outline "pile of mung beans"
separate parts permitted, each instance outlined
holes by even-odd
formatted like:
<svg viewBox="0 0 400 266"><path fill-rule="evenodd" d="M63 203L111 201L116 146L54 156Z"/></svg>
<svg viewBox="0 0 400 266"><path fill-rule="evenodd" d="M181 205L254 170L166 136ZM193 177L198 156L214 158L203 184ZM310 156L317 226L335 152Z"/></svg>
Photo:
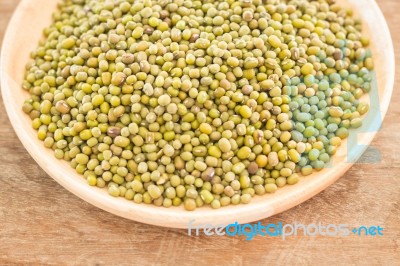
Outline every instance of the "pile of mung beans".
<svg viewBox="0 0 400 266"><path fill-rule="evenodd" d="M217 209L223 206L249 203L253 196L274 192L279 188L297 183L301 177L324 168L349 133L349 129L361 127L362 117L369 109L368 104L359 100L371 87L373 65L368 38L362 35L361 21L353 17L352 11L330 0L62 0L53 16L53 23L44 30L44 37L27 65L23 87L32 96L23 104L23 111L31 117L33 127L46 147L53 149L56 158L66 160L77 172L85 177L89 185L107 189L110 195L141 203L167 207L183 205L186 210L193 210L204 205Z"/></svg>

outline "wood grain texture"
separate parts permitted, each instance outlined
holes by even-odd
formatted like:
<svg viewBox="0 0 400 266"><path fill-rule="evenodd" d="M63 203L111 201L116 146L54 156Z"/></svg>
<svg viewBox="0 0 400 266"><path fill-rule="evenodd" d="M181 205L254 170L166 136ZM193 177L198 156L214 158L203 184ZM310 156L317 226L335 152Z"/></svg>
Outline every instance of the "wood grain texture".
<svg viewBox="0 0 400 266"><path fill-rule="evenodd" d="M242 237L188 237L186 230L160 228L142 224L123 219L98 209L71 194L46 175L23 148L10 125L1 100L0 105L0 264L83 264L93 265L124 264L162 265L175 263L178 257L182 257L183 264L218 264L241 265L272 264L339 264L400 265L400 189L398 181L400 177L400 159L397 153L400 142L398 135L400 131L400 96L395 87L391 106L382 128L371 146L380 151L382 158L381 162L374 164L356 164L336 183L312 199L286 212L264 220L263 223L328 223L356 225L381 225L384 229L384 236L380 237L292 237L285 240L268 237L257 237L251 241L247 241ZM377 0L388 21L395 46L397 61L400 61L400 18L397 13L400 7L400 0ZM14 0L0 0L0 38L2 38L8 19L18 2ZM397 70L396 85L400 80L400 69Z"/></svg>

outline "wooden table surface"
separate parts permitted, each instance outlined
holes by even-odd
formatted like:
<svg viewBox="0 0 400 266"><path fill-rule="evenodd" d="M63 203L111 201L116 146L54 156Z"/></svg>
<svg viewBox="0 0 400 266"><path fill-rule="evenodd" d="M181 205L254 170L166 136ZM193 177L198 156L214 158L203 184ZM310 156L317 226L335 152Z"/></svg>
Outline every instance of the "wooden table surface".
<svg viewBox="0 0 400 266"><path fill-rule="evenodd" d="M186 230L162 228L143 224L120 218L99 209L74 196L50 178L35 162L24 149L13 130L4 110L4 103L0 102L0 264L55 264L100 265L119 264L160 265L180 263L186 265L220 264L225 265L291 264L308 265L312 264L325 265L337 264L354 265L358 264L381 265L400 265L400 157L399 153L400 139L400 96L396 86L390 108L382 128L372 144L374 148L380 151L383 160L373 164L356 164L336 183L315 197L296 207L283 213L262 221L262 223L297 223L348 224L352 226L382 226L384 236L310 237L302 236L290 237L285 240L278 238L258 236L247 242L243 237L215 236L188 237ZM397 62L400 62L400 0L378 0L379 5L387 18L394 42ZM0 42L11 14L19 1L15 0L0 0ZM400 82L400 68L397 68L396 82Z"/></svg>

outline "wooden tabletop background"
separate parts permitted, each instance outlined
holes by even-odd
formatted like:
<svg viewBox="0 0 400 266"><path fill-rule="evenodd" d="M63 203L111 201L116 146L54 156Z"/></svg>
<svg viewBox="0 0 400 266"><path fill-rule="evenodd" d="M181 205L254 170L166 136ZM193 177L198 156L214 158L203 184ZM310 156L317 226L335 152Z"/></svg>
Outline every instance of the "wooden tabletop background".
<svg viewBox="0 0 400 266"><path fill-rule="evenodd" d="M249 265L270 264L329 265L333 264L350 265L362 264L375 265L400 265L400 137L400 95L395 85L391 105L382 128L372 143L373 148L381 152L382 161L371 164L356 163L339 181L308 201L288 211L262 221L264 223L296 223L348 224L352 226L380 226L384 228L384 236L312 237L299 236L286 239L259 236L248 242L242 237L193 237L189 237L186 230L162 228L139 223L114 216L87 203L68 192L49 177L28 154L16 136L6 115L3 102L0 100L0 265L9 264L54 264L99 265L122 264L153 265L179 264L186 265ZM400 63L400 0L377 0L389 24L395 47L396 60ZM0 44L9 19L19 0L0 0ZM400 70L398 66L395 84L400 81Z"/></svg>

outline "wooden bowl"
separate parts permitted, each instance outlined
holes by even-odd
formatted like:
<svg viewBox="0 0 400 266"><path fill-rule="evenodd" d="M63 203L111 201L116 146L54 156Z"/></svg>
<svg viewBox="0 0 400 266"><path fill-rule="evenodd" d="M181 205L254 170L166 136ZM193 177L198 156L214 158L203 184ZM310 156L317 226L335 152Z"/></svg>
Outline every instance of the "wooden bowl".
<svg viewBox="0 0 400 266"><path fill-rule="evenodd" d="M284 211L297 205L312 197L333 183L346 172L365 150L379 128L388 108L394 81L394 53L390 34L384 18L378 6L374 0L348 0L364 21L365 30L371 33L372 45L371 47L376 64L376 83L370 95L371 103L371 110L365 118L364 126L356 130L352 130L350 137L341 147L333 158L332 167L323 170L301 179L299 183L293 186L287 186L272 194L254 197L250 204L224 207L216 210L207 207L199 208L192 212L186 211L181 207L166 208L143 204L136 204L123 198L115 198L111 196L103 189L89 186L84 178L73 170L67 162L55 158L52 150L45 148L32 128L30 118L22 112L21 107L28 95L21 87L24 71L24 67L29 58L29 53L33 51L42 35L42 29L51 23L51 14L55 10L57 1L53 0L22 0L10 23L6 34L2 51L1 66L1 84L4 103L11 122L19 138L27 150L36 161L51 177L68 190L86 201L100 208L117 215L140 222L161 226L179 228L187 228L189 221L194 220L194 224L202 223L225 224L234 222L245 223L259 220Z"/></svg>

